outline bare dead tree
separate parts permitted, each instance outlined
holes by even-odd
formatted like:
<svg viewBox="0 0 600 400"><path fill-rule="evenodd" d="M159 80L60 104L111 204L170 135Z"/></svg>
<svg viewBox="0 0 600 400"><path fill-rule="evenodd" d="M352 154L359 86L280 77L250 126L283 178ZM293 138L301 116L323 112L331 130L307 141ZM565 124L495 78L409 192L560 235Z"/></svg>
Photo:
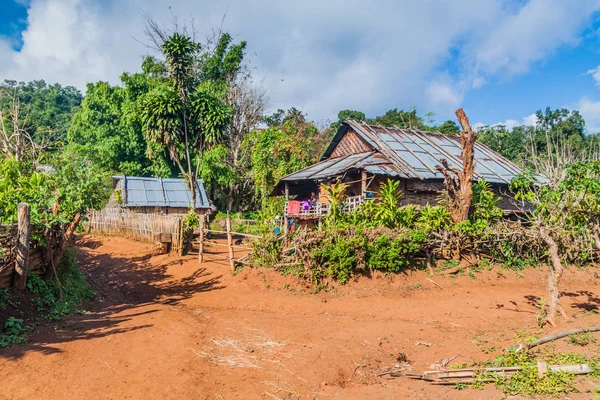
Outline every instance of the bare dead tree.
<svg viewBox="0 0 600 400"><path fill-rule="evenodd" d="M594 161L600 159L600 150L597 146L593 146L582 148L576 146L573 142L552 134L549 129L544 130L545 146L545 152L539 152L536 141L535 135L532 135L526 148L527 158L528 162L532 165L536 173L549 180L549 184L555 186L564 179L568 166L577 163Z"/></svg>
<svg viewBox="0 0 600 400"><path fill-rule="evenodd" d="M243 177L225 188L225 193L227 210L231 211L234 207L235 203L240 201L243 193L252 193L252 180L244 170L249 166L249 149L242 145L246 136L258 126L268 104L268 95L263 86L253 84L249 70L245 70L236 80L231 81L225 101L234 111L225 136L228 153L226 160L227 165Z"/></svg>
<svg viewBox="0 0 600 400"><path fill-rule="evenodd" d="M6 87L4 86L0 88L0 154L7 158L14 158L17 162L21 162L27 159L35 163L43 152L62 138L53 136L52 131L42 132L38 132L37 138L35 134L36 130L35 125L31 123L30 116L30 106L21 104L19 97L19 87Z"/></svg>
<svg viewBox="0 0 600 400"><path fill-rule="evenodd" d="M473 130L463 109L459 108L456 112L457 118L463 130L460 135L462 151L462 157L463 164L462 169L455 168L451 166L446 159L439 160L442 165L436 165L436 169L443 174L446 193L448 197L448 206L451 217L456 224L468 220L470 207L473 195L472 188L475 164L474 157L474 145L478 136L477 132Z"/></svg>

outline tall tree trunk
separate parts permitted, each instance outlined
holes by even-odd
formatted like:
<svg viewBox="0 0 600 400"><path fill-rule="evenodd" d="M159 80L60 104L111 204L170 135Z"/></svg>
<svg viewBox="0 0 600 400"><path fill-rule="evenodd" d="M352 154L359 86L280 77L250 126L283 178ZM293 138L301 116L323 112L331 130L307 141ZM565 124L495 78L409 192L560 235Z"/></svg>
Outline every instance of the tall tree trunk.
<svg viewBox="0 0 600 400"><path fill-rule="evenodd" d="M461 155L463 165L461 170L451 167L446 159L440 160L441 166L436 164L436 170L440 171L444 177L444 182L449 204L449 211L452 218L455 223L466 221L468 218L473 194L472 187L475 166L474 155L474 147L478 134L471 127L468 118L461 107L455 112L462 129L460 137L462 150Z"/></svg>
<svg viewBox="0 0 600 400"><path fill-rule="evenodd" d="M552 326L556 326L556 314L558 310L566 321L568 319L566 314L560 303L560 290L559 285L564 269L559 254L559 249L558 245L551 235L547 228L542 226L540 229L540 235L545 244L548 246L548 254L550 258L550 261L547 286L548 284L548 314L546 318L547 322Z"/></svg>

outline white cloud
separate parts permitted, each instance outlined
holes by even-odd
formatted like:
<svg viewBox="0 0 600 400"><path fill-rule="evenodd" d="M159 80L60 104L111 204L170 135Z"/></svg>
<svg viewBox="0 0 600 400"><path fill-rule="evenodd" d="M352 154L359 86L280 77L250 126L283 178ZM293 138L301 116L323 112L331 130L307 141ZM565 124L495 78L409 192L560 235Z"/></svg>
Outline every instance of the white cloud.
<svg viewBox="0 0 600 400"><path fill-rule="evenodd" d="M509 130L515 127L524 125L527 126L532 126L536 125L537 119L536 114L534 113L524 117L520 120L510 119L504 120L506 121L495 123L490 126L499 126L503 125ZM473 125L479 127L487 125L480 122Z"/></svg>
<svg viewBox="0 0 600 400"><path fill-rule="evenodd" d="M587 72L588 75L592 75L593 78L596 83L596 84L600 85L600 66L597 67L589 70Z"/></svg>
<svg viewBox="0 0 600 400"><path fill-rule="evenodd" d="M482 87L485 83L485 78L481 77L482 76L478 76L474 78L472 84L472 88L475 89Z"/></svg>
<svg viewBox="0 0 600 400"><path fill-rule="evenodd" d="M453 110L460 106L463 99L463 96L458 89L448 82L438 81L434 81L428 85L425 92L428 101L433 107L435 111L441 109L449 109Z"/></svg>
<svg viewBox="0 0 600 400"><path fill-rule="evenodd" d="M578 102L575 107L580 112L584 119L586 123L586 129L588 133L596 133L600 132L600 101L587 97L583 97Z"/></svg>
<svg viewBox="0 0 600 400"><path fill-rule="evenodd" d="M144 12L161 22L168 23L171 3L173 13L182 18L194 17L201 36L220 24L223 14L227 13L224 27L239 40L248 40L248 57L256 68L257 78L265 77L273 108L299 107L315 119L332 118L341 108L361 109L370 116L395 107L406 108L414 104L419 110L434 111L441 118L451 118L454 109L462 103L465 93L490 81L489 77L525 72L532 63L542 60L559 46L575 42L600 0L580 0L576 6L560 0L531 0L523 6L516 0L482 0L475 2L468 0L430 0L427 4L406 0L394 2L377 1L369 3L368 12L377 18L365 17L363 0L348 0L344 3L318 0L292 0L283 2L230 0L227 4L206 0L104 0L31 0L22 51L14 52L0 38L0 77L24 80L41 78L83 88L87 82L101 80L116 83L121 72L138 70L142 56L149 50L135 39L143 39ZM449 60L456 61L459 72L452 75L442 70L442 65Z"/></svg>
<svg viewBox="0 0 600 400"><path fill-rule="evenodd" d="M506 13L498 15L489 32L485 32L485 38L475 46L472 53L478 69L486 73L511 75L527 71L532 63L542 60L561 45L576 43L581 30L590 22L592 15L600 6L600 0L580 0L575 3L562 0L530 0L514 14Z"/></svg>
<svg viewBox="0 0 600 400"><path fill-rule="evenodd" d="M532 126L536 125L537 121L537 117L535 113L533 113L525 117L523 117L522 124L525 125Z"/></svg>

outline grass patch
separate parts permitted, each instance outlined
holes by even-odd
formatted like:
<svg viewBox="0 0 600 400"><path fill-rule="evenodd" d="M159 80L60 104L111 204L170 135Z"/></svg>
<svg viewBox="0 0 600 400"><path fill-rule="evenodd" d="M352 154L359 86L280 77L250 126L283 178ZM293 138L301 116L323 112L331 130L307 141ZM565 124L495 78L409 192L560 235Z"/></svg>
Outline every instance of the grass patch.
<svg viewBox="0 0 600 400"><path fill-rule="evenodd" d="M577 346L586 346L590 344L596 343L596 339L593 333L589 332L584 332L582 333L569 335L568 339L568 343Z"/></svg>
<svg viewBox="0 0 600 400"><path fill-rule="evenodd" d="M475 379L493 378L495 387L507 395L514 396L548 396L557 397L579 392L576 375L568 373L548 371L543 377L538 376L537 359L541 358L550 365L573 365L587 363L591 368L593 372L585 377L594 379L600 377L600 356L589 357L581 354L566 352L561 353L551 352L542 353L535 355L529 352L516 352L508 350L491 360L483 363L476 363L481 367L509 367L518 366L522 369L514 373L511 377L507 377L486 372L477 373ZM470 386L476 389L481 388L487 384L483 382L476 382ZM450 368L462 368L475 366L472 364L468 366L464 363Z"/></svg>

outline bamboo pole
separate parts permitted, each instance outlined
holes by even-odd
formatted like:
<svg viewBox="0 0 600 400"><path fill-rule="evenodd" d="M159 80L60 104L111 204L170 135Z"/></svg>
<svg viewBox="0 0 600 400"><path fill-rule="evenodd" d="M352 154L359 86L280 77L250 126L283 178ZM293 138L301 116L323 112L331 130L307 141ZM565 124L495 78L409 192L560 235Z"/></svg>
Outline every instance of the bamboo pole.
<svg viewBox="0 0 600 400"><path fill-rule="evenodd" d="M200 219L200 226L199 245L199 264L203 263L203 252L204 232L204 214Z"/></svg>
<svg viewBox="0 0 600 400"><path fill-rule="evenodd" d="M284 236L287 237L288 231L288 213L287 206L289 199L289 186L288 182L285 182L284 187L285 199L286 205L286 209L284 209Z"/></svg>
<svg viewBox="0 0 600 400"><path fill-rule="evenodd" d="M29 251L31 235L30 214L30 206L26 203L18 203L18 237L15 273L16 271L15 286L19 291L24 291L26 287L27 278L29 271Z"/></svg>
<svg viewBox="0 0 600 400"><path fill-rule="evenodd" d="M234 257L234 253L232 240L231 227L231 217L230 219L229 214L228 212L226 221L227 237L229 252L230 267L233 272L235 268Z"/></svg>
<svg viewBox="0 0 600 400"><path fill-rule="evenodd" d="M183 228L184 226L183 219L180 219L179 224L179 230L178 228L179 236L179 241L178 239L179 247L179 255L182 256L183 256L183 239L184 241L183 234Z"/></svg>

